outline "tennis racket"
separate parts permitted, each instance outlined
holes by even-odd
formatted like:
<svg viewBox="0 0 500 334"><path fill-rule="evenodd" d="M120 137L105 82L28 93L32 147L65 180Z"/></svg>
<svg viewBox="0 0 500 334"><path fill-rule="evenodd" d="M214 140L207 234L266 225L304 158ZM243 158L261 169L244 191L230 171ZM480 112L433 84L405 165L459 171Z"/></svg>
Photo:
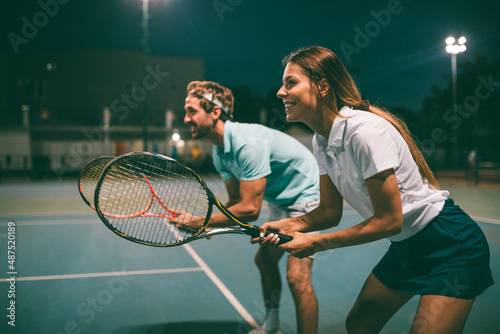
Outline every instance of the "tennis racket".
<svg viewBox="0 0 500 334"><path fill-rule="evenodd" d="M97 183L94 196L94 202L97 214L108 228L121 237L144 245L164 247L180 245L195 240L221 234L237 233L258 237L260 232L258 227L240 221L221 204L197 173L173 159L162 155L145 152L133 152L116 157L104 167ZM234 222L235 227L209 228L208 224L214 204L227 218ZM293 240L290 236L279 234L280 244Z"/></svg>
<svg viewBox="0 0 500 334"><path fill-rule="evenodd" d="M114 157L108 156L103 156L91 160L81 171L79 179L79 188L80 194L85 202L92 208L95 209L94 202L94 196L97 182L102 171L108 162L114 159ZM163 214L155 214L147 212L153 202L155 197L159 200L158 196L155 193L147 177L143 175L144 180L149 184L152 194L149 204L148 202L141 211L126 213L128 214L119 215L111 213L103 213L107 216L118 218L131 218L137 216L145 215L145 216L149 215L163 217L172 217L172 215L167 216ZM168 211L168 207L164 209Z"/></svg>
<svg viewBox="0 0 500 334"><path fill-rule="evenodd" d="M94 195L97 182L102 171L108 162L109 162L115 157L109 156L102 156L91 160L87 164L81 171L79 176L78 183L78 189L81 196L84 202L90 207L94 210Z"/></svg>

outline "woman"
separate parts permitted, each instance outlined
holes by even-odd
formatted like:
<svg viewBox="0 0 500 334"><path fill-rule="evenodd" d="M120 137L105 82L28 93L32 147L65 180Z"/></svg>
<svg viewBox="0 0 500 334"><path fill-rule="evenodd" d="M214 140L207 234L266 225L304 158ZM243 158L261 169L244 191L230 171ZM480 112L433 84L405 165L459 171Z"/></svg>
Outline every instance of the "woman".
<svg viewBox="0 0 500 334"><path fill-rule="evenodd" d="M390 248L369 276L347 318L346 325L349 333L378 333L397 310L415 295L421 296L410 333L458 333L462 331L476 296L480 294L493 283L489 262L489 248L484 235L478 225L448 198L449 192L439 190L439 185L414 142L406 126L389 112L363 101L354 82L337 56L330 50L320 47L311 47L292 53L284 61L283 85L276 95L283 100L288 121L301 121L314 130L313 149L320 171L320 206L304 216L265 223L261 228L261 237L268 228L294 236L291 242L278 246L277 235L251 239L252 242L283 249L300 258L325 250L367 243L384 238L391 240ZM328 233L313 235L298 233L329 228L340 223L344 199L366 220L354 226Z"/></svg>

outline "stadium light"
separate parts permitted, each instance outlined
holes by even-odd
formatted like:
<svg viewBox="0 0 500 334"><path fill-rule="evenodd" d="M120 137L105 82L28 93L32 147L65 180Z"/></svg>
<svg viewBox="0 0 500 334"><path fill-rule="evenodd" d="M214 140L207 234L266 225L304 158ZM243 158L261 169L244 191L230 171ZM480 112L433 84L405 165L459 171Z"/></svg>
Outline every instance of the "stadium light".
<svg viewBox="0 0 500 334"><path fill-rule="evenodd" d="M457 41L454 37L450 36L445 40L446 44L446 51L451 54L457 54L465 51L466 49L466 38L462 36Z"/></svg>

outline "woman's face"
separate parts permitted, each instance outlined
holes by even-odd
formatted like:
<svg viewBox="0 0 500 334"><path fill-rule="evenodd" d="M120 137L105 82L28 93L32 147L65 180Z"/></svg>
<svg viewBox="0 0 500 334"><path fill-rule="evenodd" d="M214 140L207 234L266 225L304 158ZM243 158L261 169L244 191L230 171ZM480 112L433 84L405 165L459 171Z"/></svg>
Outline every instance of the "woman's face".
<svg viewBox="0 0 500 334"><path fill-rule="evenodd" d="M318 97L319 95L317 86L310 79L302 67L289 61L284 71L283 78L283 84L277 93L278 98L282 99L284 104L287 122L295 122L299 121L308 124L311 119L316 113L314 112L318 106Z"/></svg>

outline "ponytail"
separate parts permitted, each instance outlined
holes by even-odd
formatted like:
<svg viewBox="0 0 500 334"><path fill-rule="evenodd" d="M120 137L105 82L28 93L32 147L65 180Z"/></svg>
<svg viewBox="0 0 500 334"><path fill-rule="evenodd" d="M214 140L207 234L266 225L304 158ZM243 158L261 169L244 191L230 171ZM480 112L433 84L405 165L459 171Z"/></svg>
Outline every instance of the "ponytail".
<svg viewBox="0 0 500 334"><path fill-rule="evenodd" d="M407 144L409 148L413 158L417 165L419 170L420 175L428 182L431 187L435 189L439 189L439 184L433 173L427 163L418 147L415 142L412 135L404 121L399 118L387 110L377 107L373 106L369 106L368 111L372 113L381 117L390 123L396 128L403 138Z"/></svg>

